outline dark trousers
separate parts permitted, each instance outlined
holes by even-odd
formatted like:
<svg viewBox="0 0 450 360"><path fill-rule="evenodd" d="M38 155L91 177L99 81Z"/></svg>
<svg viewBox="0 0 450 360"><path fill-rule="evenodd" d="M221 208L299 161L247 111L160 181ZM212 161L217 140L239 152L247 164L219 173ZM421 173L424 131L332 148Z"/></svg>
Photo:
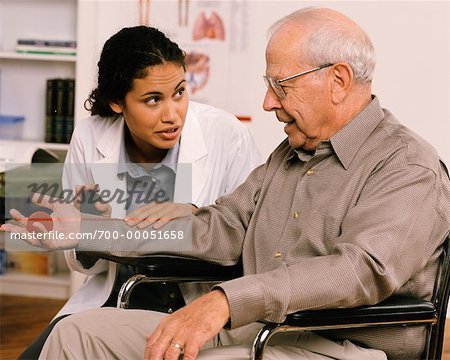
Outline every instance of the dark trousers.
<svg viewBox="0 0 450 360"><path fill-rule="evenodd" d="M50 333L56 324L61 320L70 315L68 314L54 319L47 327L21 355L19 355L18 360L31 360L38 359L45 342Z"/></svg>

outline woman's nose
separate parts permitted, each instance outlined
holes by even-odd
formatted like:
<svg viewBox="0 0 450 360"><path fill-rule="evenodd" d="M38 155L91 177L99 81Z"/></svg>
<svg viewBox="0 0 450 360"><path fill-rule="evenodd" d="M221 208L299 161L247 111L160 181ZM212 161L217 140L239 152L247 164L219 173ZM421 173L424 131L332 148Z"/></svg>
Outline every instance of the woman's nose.
<svg viewBox="0 0 450 360"><path fill-rule="evenodd" d="M175 122L177 117L176 104L175 104L171 101L170 101L165 104L164 109L162 116L162 122L169 123Z"/></svg>

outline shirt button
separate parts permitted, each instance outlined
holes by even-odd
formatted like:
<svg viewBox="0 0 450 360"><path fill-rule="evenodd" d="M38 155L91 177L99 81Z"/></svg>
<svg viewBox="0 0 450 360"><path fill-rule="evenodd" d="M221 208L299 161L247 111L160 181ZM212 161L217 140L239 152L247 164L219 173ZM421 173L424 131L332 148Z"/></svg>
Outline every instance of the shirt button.
<svg viewBox="0 0 450 360"><path fill-rule="evenodd" d="M157 178L155 176L151 176L153 177L150 177L150 180L154 183L158 182L157 181Z"/></svg>
<svg viewBox="0 0 450 360"><path fill-rule="evenodd" d="M278 250L275 254L275 258L280 258L282 255L283 254L279 251Z"/></svg>
<svg viewBox="0 0 450 360"><path fill-rule="evenodd" d="M306 174L309 176L313 175L314 171L312 168L310 169L308 169Z"/></svg>
<svg viewBox="0 0 450 360"><path fill-rule="evenodd" d="M173 313L173 309L172 308L168 308L167 312L170 314Z"/></svg>
<svg viewBox="0 0 450 360"><path fill-rule="evenodd" d="M169 297L172 299L176 298L175 297L175 295L173 292L169 294Z"/></svg>
<svg viewBox="0 0 450 360"><path fill-rule="evenodd" d="M300 213L296 211L293 213L293 216L296 220L300 215Z"/></svg>

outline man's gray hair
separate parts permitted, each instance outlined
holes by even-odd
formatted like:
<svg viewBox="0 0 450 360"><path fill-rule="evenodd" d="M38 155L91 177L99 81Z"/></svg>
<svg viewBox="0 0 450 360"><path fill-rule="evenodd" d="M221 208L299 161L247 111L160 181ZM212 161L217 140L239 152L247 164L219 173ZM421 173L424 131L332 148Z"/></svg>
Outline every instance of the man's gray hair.
<svg viewBox="0 0 450 360"><path fill-rule="evenodd" d="M322 14L316 10L320 10L320 8L309 7L297 11L280 19L269 28L269 36L273 35L281 26L289 22L296 23L309 23L315 28L305 40L303 46L301 54L299 54L299 60L312 66L317 66L328 63L347 62L352 69L354 74L355 82L360 83L364 83L372 81L376 61L374 48L370 39L366 33L355 24L358 27L352 27L344 23L340 23L337 19Z"/></svg>

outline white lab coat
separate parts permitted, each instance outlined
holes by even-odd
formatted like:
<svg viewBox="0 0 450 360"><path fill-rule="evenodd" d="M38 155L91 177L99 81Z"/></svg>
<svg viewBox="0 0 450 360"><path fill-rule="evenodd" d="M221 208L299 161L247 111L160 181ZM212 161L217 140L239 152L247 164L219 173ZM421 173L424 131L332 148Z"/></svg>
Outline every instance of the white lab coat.
<svg viewBox="0 0 450 360"><path fill-rule="evenodd" d="M210 205L219 197L231 192L244 181L252 170L262 163L261 156L248 129L233 116L225 111L203 104L190 101L185 124L181 137L174 195L174 202L194 203L198 206ZM117 178L117 166L123 134L124 121L122 117L116 119L93 116L80 122L74 132L66 160L63 176L63 185L65 189L73 189L80 184L99 184L100 189L126 189L126 182ZM67 302L56 317L99 307L107 300L113 287L116 271L116 263L100 260L91 268L85 269L77 259L74 250L65 251L66 260L70 269L88 275L87 279L81 287ZM123 204L109 203L112 207L112 217L123 218L126 214ZM186 289L182 289L186 302L199 295L194 293L186 297ZM191 164L192 177L190 171L185 172L187 167L179 164ZM192 192L186 191L186 185L192 182Z"/></svg>

